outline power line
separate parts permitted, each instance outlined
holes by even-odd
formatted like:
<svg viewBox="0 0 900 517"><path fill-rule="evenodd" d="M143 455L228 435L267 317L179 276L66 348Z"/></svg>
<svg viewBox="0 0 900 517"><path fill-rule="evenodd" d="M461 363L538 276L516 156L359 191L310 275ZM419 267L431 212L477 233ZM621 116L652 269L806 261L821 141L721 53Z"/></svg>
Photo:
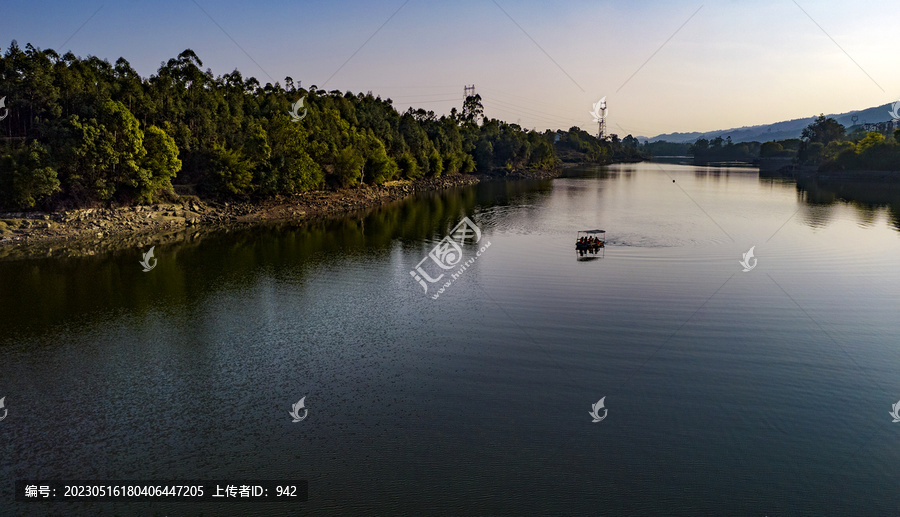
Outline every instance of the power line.
<svg viewBox="0 0 900 517"><path fill-rule="evenodd" d="M516 94L511 93L491 87L481 87L484 89L489 91L493 91L503 95L507 97L515 97L533 104L542 104L548 107L554 108L557 105L541 101L534 100L530 98Z"/></svg>
<svg viewBox="0 0 900 517"><path fill-rule="evenodd" d="M408 101L404 101L399 104L424 104L438 102L449 102L458 101L458 98L452 98L448 99L442 99L426 100ZM395 99L391 99L392 101Z"/></svg>
<svg viewBox="0 0 900 517"><path fill-rule="evenodd" d="M570 117L558 115L559 114L544 111L525 106L522 106L513 102L497 99L499 98L489 97L491 98L483 99L489 102L495 102L505 106L547 116L554 118L568 120L570 119Z"/></svg>
<svg viewBox="0 0 900 517"><path fill-rule="evenodd" d="M486 107L493 111L498 111L511 114L517 116L524 116L534 120L542 121L552 127L559 128L568 125L578 125L567 122L563 123L563 122L551 120L540 116L528 114L524 114L520 111L513 110L496 106L486 105Z"/></svg>
<svg viewBox="0 0 900 517"><path fill-rule="evenodd" d="M517 116L518 117L526 117L530 119L538 120L557 127L570 127L577 124L572 123L572 121L568 120L552 119L538 115L526 113L518 110L487 104L486 107L493 111L494 110Z"/></svg>
<svg viewBox="0 0 900 517"><path fill-rule="evenodd" d="M440 89L438 88L449 89L455 91L457 90L458 86L454 85L430 86L409 86L403 85L399 86L395 85L391 85L389 86L372 86L372 88L393 89L408 89L412 88L431 89Z"/></svg>
<svg viewBox="0 0 900 517"><path fill-rule="evenodd" d="M415 95L406 95L398 97L389 96L387 97L393 99L416 98L433 97L440 96L445 97L453 94L448 92L448 93L427 94ZM458 100L458 96L454 99Z"/></svg>
<svg viewBox="0 0 900 517"><path fill-rule="evenodd" d="M576 119L573 118L559 115L521 106L494 98L486 99L486 102L494 102L512 109L516 109L525 112L530 112L537 115L543 115L550 118L560 120L560 121L571 122Z"/></svg>

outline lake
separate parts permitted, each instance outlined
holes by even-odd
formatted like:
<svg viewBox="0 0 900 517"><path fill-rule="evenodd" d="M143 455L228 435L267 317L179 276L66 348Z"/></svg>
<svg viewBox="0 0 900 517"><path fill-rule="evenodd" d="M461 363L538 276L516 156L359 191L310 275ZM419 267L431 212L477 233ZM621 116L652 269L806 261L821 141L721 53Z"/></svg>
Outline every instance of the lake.
<svg viewBox="0 0 900 517"><path fill-rule="evenodd" d="M896 515L900 508L900 425L889 414L900 399L900 212L892 202L851 201L839 191L798 185L790 180L760 178L757 169L643 163L573 169L557 180L498 182L425 195L346 217L204 235L190 241L155 247L156 267L145 273L138 263L146 249L130 249L89 257L0 261L0 389L8 415L0 424L0 515L391 515ZM308 502L13 502L13 479L105 480L309 480ZM426 291L410 273L418 266L436 276L430 253L465 216L477 226L481 240L442 248L465 259ZM605 228L608 245L596 255L578 256L573 246L577 230ZM304 397L306 418L294 423L291 407ZM862 188L876 197L884 189Z"/></svg>

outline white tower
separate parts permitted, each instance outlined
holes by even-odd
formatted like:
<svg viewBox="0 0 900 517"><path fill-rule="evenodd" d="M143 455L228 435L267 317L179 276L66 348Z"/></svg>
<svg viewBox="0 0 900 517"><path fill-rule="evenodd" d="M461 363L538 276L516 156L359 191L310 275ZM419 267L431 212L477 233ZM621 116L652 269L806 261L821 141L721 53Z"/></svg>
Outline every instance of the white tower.
<svg viewBox="0 0 900 517"><path fill-rule="evenodd" d="M597 111L600 115L598 123L599 126L598 131L598 138L602 140L606 132L606 128L607 108L606 98L605 97L599 101L600 106Z"/></svg>

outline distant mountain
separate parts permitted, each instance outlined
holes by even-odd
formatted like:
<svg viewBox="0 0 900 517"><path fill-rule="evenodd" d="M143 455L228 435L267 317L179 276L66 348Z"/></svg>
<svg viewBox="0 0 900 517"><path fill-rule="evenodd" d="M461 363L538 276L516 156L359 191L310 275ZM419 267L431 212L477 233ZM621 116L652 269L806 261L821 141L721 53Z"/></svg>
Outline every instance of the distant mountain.
<svg viewBox="0 0 900 517"><path fill-rule="evenodd" d="M641 141L648 140L652 142L663 140L670 142L693 142L700 138L712 139L718 136L724 138L731 136L733 142L761 141L760 142L800 137L802 130L815 120L816 116L779 122L771 124L736 128L706 132L676 133L661 134L647 139L639 137ZM831 114L826 116L835 119L841 124L848 128L854 125L852 118L855 114L858 118L856 124L885 122L892 119L889 113L892 108L892 102L881 106L839 114Z"/></svg>

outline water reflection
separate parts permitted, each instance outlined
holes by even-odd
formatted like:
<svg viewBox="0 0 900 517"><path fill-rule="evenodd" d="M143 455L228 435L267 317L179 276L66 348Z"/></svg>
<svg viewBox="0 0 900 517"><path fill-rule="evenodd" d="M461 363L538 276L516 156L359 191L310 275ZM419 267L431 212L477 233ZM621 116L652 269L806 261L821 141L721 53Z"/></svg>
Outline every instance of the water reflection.
<svg viewBox="0 0 900 517"><path fill-rule="evenodd" d="M576 260L580 262L592 261L600 259L605 257L605 246L600 248L580 249L576 250Z"/></svg>
<svg viewBox="0 0 900 517"><path fill-rule="evenodd" d="M826 226L833 216L833 209L842 204L852 206L857 213L859 225L864 228L871 227L880 214L885 213L891 228L900 231L900 183L882 183L867 181L839 180L822 180L814 178L797 178L796 185L798 196L807 208L804 219L811 227L818 228Z"/></svg>
<svg viewBox="0 0 900 517"><path fill-rule="evenodd" d="M716 167L696 167L695 169L694 176L697 178L710 178L716 180L720 180L723 176L727 179L730 173L730 172L726 167L725 169Z"/></svg>
<svg viewBox="0 0 900 517"><path fill-rule="evenodd" d="M632 164L619 164L615 166L586 166L564 169L560 177L565 178L613 179L621 179L632 180L637 171L637 167Z"/></svg>
<svg viewBox="0 0 900 517"><path fill-rule="evenodd" d="M348 216L262 225L247 229L214 232L195 238L156 246L155 253L159 265L145 274L137 263L145 249L120 249L97 255L0 261L0 278L16 280L5 281L0 293L4 324L9 330L36 331L66 322L109 319L114 310L145 316L160 306L200 306L219 289L254 285L260 278L273 272L291 271L290 281L299 282L308 268L328 255L363 258L388 251L394 241L426 245L439 239L464 216L472 214L476 207L489 213L514 201L518 204L539 203L551 191L551 181L485 182L475 186L424 194ZM216 286L212 290L201 286Z"/></svg>
<svg viewBox="0 0 900 517"><path fill-rule="evenodd" d="M156 245L157 266L152 272L143 273L137 261L149 247L121 249L92 256L0 261L0 304L3 308L3 326L8 330L41 329L86 318L95 321L114 318L117 312L145 315L158 308L162 299L167 306L194 306L203 304L217 290L251 285L273 272L290 272L290 282L301 282L309 267L315 265L326 255L366 258L375 254L388 253L395 244L419 246L426 251L464 216L475 214L478 225L504 232L531 233L538 230L547 213L560 213L561 225L619 217L620 233L629 244L641 243L681 245L681 241L651 238L646 227L667 228L670 223L662 215L634 208L631 200L642 187L638 172L659 174L659 164L607 166L567 170L560 181L485 182L471 187L430 193L344 217L265 225L243 230L214 232L172 243ZM811 228L820 229L834 222L840 205L852 206L861 228L871 228L883 213L892 229L900 232L900 185L857 182L839 182L810 179L758 178L758 184L780 191L796 190L800 213L798 219ZM720 179L736 171L718 168L684 168L695 177ZM599 255L577 254L579 262L602 258L603 249ZM683 238L703 242L704 235L691 236L683 229ZM683 201L680 197L656 194L677 204ZM732 179L752 180L745 174L732 174ZM582 181L578 178L601 178L604 182ZM630 186L616 192L615 184ZM713 204L698 197L705 207ZM710 189L710 196L717 196L718 190Z"/></svg>

